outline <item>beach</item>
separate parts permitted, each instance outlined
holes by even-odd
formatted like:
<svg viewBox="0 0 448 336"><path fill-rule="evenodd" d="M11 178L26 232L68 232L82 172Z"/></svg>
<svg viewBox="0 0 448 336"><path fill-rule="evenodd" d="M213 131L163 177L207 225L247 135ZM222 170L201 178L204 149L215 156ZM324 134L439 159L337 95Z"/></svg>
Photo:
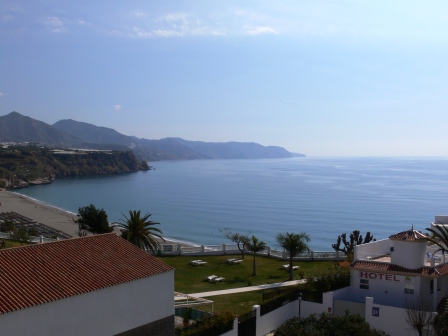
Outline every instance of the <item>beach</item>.
<svg viewBox="0 0 448 336"><path fill-rule="evenodd" d="M21 215L29 218L38 223L44 224L68 234L74 237L78 237L78 225L73 222L77 219L77 215L69 212L40 202L16 193L7 191L0 191L0 212L15 212Z"/></svg>
<svg viewBox="0 0 448 336"><path fill-rule="evenodd" d="M44 224L68 234L74 237L78 237L78 225L73 222L78 218L77 214L49 205L23 195L8 191L0 191L0 212L14 212L29 218L38 223ZM176 244L180 242L164 237L165 241L160 243L172 244ZM181 246L191 246L191 245L181 241ZM118 235L120 230L116 230Z"/></svg>

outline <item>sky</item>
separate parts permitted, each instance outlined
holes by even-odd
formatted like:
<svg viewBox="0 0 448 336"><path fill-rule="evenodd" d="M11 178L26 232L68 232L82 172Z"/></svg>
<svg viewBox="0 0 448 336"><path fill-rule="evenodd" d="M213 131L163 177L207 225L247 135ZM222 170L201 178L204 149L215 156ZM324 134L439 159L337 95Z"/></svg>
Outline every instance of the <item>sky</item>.
<svg viewBox="0 0 448 336"><path fill-rule="evenodd" d="M284 147L289 151L314 156L448 156L448 5L447 1L319 0L266 1L154 0L149 1L87 0L1 0L0 5L0 116L13 111L52 124L62 119L71 119L114 129L124 134L150 139L172 137L211 142L241 141Z"/></svg>

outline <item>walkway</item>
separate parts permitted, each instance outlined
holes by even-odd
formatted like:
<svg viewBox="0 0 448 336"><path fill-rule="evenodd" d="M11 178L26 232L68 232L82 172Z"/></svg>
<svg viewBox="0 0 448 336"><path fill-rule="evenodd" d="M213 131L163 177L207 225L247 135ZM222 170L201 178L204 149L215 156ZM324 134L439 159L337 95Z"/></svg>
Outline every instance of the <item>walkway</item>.
<svg viewBox="0 0 448 336"><path fill-rule="evenodd" d="M175 297L175 300L183 300L187 299L187 296L190 297L200 298L212 296L231 294L238 293L268 289L295 285L302 284L306 282L306 280L298 280L282 282L271 284L266 284L262 285L254 286L243 287L230 289L215 291L211 291L200 293L185 294L185 296Z"/></svg>

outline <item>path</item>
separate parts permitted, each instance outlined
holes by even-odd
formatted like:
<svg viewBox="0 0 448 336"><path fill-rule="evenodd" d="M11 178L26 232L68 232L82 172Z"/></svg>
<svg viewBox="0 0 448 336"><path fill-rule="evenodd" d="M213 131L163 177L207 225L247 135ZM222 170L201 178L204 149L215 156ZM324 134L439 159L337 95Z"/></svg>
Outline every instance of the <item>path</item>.
<svg viewBox="0 0 448 336"><path fill-rule="evenodd" d="M230 289L215 291L211 291L199 293L185 294L185 296L176 297L175 300L186 300L187 296L191 297L200 298L212 296L231 294L238 293L261 290L266 289L276 288L301 284L305 283L306 280L294 280L292 281L280 282L278 283L244 287Z"/></svg>

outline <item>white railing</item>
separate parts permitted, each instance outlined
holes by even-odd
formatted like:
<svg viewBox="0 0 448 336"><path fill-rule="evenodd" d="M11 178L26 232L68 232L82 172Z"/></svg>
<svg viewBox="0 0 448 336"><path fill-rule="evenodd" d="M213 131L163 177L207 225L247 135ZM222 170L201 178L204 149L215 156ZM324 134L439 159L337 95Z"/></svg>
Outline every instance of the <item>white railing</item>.
<svg viewBox="0 0 448 336"><path fill-rule="evenodd" d="M232 255L241 253L236 244L209 245L193 246L181 246L181 244L161 244L158 253L159 256L164 255L182 255L195 256L218 255ZM346 257L345 253L333 251L311 251L298 254L293 260L344 260ZM284 260L289 260L289 255L287 252L273 249L267 247L262 251L256 254L258 255L267 256ZM251 254L246 249L245 254Z"/></svg>
<svg viewBox="0 0 448 336"><path fill-rule="evenodd" d="M36 243L44 243L49 242L56 241L59 239L47 238L46 238L42 236L38 237L34 236L30 236L28 241L25 242ZM0 232L0 239L2 239L13 240L14 238L12 233L10 233Z"/></svg>

